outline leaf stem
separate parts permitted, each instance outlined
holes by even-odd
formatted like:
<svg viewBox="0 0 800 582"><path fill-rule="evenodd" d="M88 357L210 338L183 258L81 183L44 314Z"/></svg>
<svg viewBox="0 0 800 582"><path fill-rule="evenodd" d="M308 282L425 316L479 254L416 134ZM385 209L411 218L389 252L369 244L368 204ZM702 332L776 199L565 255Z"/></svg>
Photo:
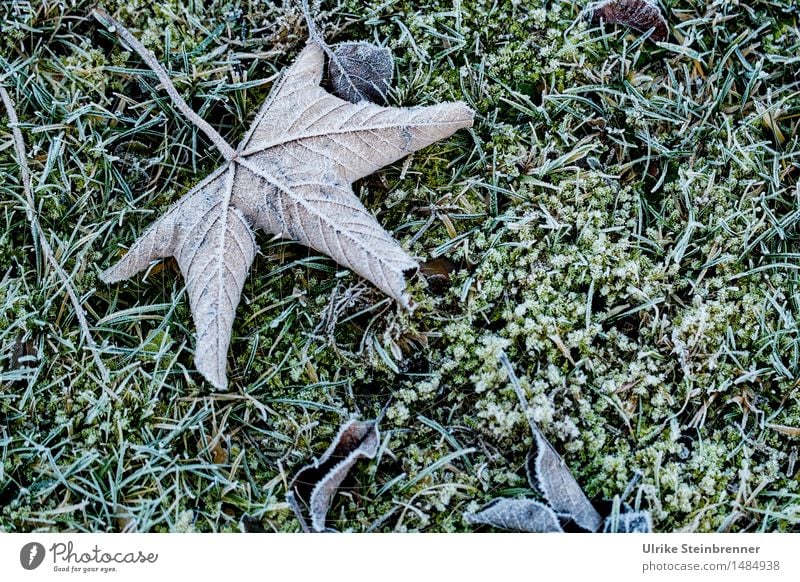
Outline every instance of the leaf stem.
<svg viewBox="0 0 800 582"><path fill-rule="evenodd" d="M195 112L191 108L180 95L165 70L152 53L140 43L138 39L120 23L101 9L95 7L91 14L100 22L113 32L138 53L145 63L156 75L175 106L189 121L206 134L228 162L236 158L236 152L218 132Z"/></svg>
<svg viewBox="0 0 800 582"><path fill-rule="evenodd" d="M330 56L331 51L319 33L313 20L310 13L310 9L308 4L308 0L301 0L302 11L307 24L309 37L314 41Z"/></svg>

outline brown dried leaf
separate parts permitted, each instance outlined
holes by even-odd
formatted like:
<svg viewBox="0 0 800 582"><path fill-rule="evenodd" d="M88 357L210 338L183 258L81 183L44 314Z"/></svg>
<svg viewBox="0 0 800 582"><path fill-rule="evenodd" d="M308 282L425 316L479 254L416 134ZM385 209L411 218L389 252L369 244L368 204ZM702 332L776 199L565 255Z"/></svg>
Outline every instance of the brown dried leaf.
<svg viewBox="0 0 800 582"><path fill-rule="evenodd" d="M649 37L654 41L664 41L668 39L669 35L668 25L658 6L650 0L606 0L589 7L591 21L594 25L602 22L622 24L643 33L653 29L653 34Z"/></svg>
<svg viewBox="0 0 800 582"><path fill-rule="evenodd" d="M420 273L424 276L431 290L437 293L443 292L450 283L451 279L451 274L457 269L457 265L445 257L439 257L424 262L420 264L419 269Z"/></svg>
<svg viewBox="0 0 800 582"><path fill-rule="evenodd" d="M800 437L800 427L797 427L779 424L771 423L767 423L766 426L771 429L791 437Z"/></svg>
<svg viewBox="0 0 800 582"><path fill-rule="evenodd" d="M16 370L28 367L28 362L36 359L37 353L36 347L31 339L26 339L25 334L19 334L13 342L11 347L8 366L10 370Z"/></svg>
<svg viewBox="0 0 800 582"><path fill-rule="evenodd" d="M318 460L300 470L294 477L290 489L307 507L311 518L311 526L314 531L320 532L325 530L325 520L334 495L356 461L360 459L373 459L377 452L380 438L376 421L361 421L351 420L343 424L330 446Z"/></svg>
<svg viewBox="0 0 800 582"><path fill-rule="evenodd" d="M353 193L350 184L407 155L472 124L473 111L462 103L446 103L428 107L408 108L381 107L364 101L353 105L320 88L324 61L323 49L311 41L273 89L245 137L228 162L185 195L139 238L123 259L100 275L108 283L124 280L147 268L154 260L175 256L185 279L197 332L195 363L205 378L217 389L227 388L226 359L235 312L257 248L252 231L259 228L284 238L295 240L327 255L365 278L407 308L411 307L405 288L405 272L418 268L415 260L386 232Z"/></svg>
<svg viewBox="0 0 800 582"><path fill-rule="evenodd" d="M534 432L536 447L528 455L526 466L529 481L532 487L540 491L554 511L559 514L565 514L580 527L590 532L595 532L601 527L603 520L600 515L594 508L562 458L545 437L539 432L538 427Z"/></svg>
<svg viewBox="0 0 800 582"><path fill-rule="evenodd" d="M477 512L465 515L465 519L471 524L484 524L503 529L531 533L549 533L553 532L564 533L556 514L551 508L537 501L528 499L516 499L498 498L491 501Z"/></svg>

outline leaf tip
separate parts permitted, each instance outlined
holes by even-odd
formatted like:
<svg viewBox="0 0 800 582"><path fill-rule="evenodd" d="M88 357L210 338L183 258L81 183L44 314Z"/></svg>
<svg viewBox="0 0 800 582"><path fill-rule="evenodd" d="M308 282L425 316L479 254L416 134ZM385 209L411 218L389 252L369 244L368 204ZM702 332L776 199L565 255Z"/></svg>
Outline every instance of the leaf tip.
<svg viewBox="0 0 800 582"><path fill-rule="evenodd" d="M474 120L475 112L471 107L464 102L458 101L460 102L456 102L456 105L460 106L463 116L465 119L465 123L464 127L470 127L474 124Z"/></svg>
<svg viewBox="0 0 800 582"><path fill-rule="evenodd" d="M475 111L465 101L456 101L440 104L444 107L447 107L447 112L448 122L455 124L459 128L467 128L472 127L474 123Z"/></svg>
<svg viewBox="0 0 800 582"><path fill-rule="evenodd" d="M224 369L222 369L212 361L212 362L205 358L195 356L195 365L199 373L204 377L206 381L210 383L215 390L222 391L226 391L228 388L228 380Z"/></svg>
<svg viewBox="0 0 800 582"><path fill-rule="evenodd" d="M115 265L106 269L99 274L99 279L104 283L108 285L116 283L126 279L128 277L121 276L118 271L117 265Z"/></svg>

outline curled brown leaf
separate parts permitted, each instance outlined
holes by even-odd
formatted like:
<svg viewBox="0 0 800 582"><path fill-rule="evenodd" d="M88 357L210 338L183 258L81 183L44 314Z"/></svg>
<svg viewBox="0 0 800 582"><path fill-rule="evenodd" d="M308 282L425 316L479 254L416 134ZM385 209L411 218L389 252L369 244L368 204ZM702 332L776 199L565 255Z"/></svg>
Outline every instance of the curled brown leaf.
<svg viewBox="0 0 800 582"><path fill-rule="evenodd" d="M336 492L354 464L360 459L373 459L377 453L380 437L377 422L350 420L343 424L329 447L321 457L299 471L295 476L290 487L291 492L307 507L313 531L324 532L327 513Z"/></svg>
<svg viewBox="0 0 800 582"><path fill-rule="evenodd" d="M669 32L667 23L658 6L650 0L606 0L593 5L588 9L592 24L598 24L602 22L625 25L639 32L644 33L652 29L651 39L656 42L668 40Z"/></svg>

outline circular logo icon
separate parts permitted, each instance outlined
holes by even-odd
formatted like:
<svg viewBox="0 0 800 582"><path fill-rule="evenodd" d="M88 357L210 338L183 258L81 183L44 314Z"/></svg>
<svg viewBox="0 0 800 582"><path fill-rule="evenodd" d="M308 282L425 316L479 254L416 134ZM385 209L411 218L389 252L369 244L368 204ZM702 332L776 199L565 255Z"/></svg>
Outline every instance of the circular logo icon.
<svg viewBox="0 0 800 582"><path fill-rule="evenodd" d="M30 542L23 546L20 552L20 562L23 568L27 570L33 570L40 566L45 557L45 549L43 545L37 542Z"/></svg>

